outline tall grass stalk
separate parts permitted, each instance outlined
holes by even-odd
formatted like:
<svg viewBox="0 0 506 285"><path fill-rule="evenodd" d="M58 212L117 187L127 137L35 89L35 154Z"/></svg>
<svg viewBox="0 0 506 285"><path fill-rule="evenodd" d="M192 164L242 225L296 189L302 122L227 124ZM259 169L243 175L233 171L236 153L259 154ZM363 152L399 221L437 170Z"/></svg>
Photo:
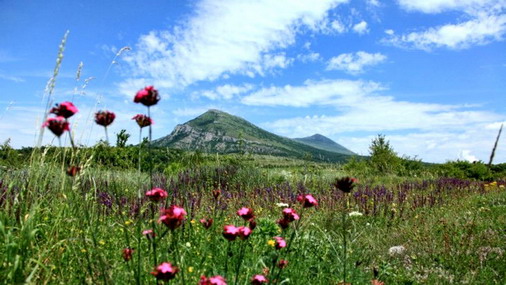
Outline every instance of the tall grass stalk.
<svg viewBox="0 0 506 285"><path fill-rule="evenodd" d="M47 100L45 109L42 122L45 122L47 118L49 109L52 104L52 97L56 83L56 79L59 73L60 67L63 59L65 47L69 33L68 29L63 38L59 47L56 63L52 76L48 83L47 94ZM41 146L45 128L41 126L39 136L36 146L39 147Z"/></svg>

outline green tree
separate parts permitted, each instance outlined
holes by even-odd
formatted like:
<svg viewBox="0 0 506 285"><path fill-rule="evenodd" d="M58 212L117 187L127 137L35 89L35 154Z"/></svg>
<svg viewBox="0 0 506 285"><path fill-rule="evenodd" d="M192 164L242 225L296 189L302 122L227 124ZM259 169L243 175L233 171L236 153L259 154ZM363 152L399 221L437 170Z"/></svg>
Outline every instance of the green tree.
<svg viewBox="0 0 506 285"><path fill-rule="evenodd" d="M123 129L115 136L117 137L116 144L117 147L125 147L128 140L130 136L130 134L125 131L127 130Z"/></svg>
<svg viewBox="0 0 506 285"><path fill-rule="evenodd" d="M369 147L370 159L370 163L373 168L378 172L382 174L392 173L399 170L401 160L397 155L384 135L379 134L376 138L373 139Z"/></svg>

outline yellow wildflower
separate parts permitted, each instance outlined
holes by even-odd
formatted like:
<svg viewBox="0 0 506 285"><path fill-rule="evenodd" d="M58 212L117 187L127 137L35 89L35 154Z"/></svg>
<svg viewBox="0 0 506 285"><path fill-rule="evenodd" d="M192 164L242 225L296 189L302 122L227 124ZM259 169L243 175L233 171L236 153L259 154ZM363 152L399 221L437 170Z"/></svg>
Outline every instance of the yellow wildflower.
<svg viewBox="0 0 506 285"><path fill-rule="evenodd" d="M275 245L275 241L274 240L271 240L267 241L267 244L272 247L276 246Z"/></svg>
<svg viewBox="0 0 506 285"><path fill-rule="evenodd" d="M188 266L188 272L191 273L194 271L194 268L190 266L189 268Z"/></svg>

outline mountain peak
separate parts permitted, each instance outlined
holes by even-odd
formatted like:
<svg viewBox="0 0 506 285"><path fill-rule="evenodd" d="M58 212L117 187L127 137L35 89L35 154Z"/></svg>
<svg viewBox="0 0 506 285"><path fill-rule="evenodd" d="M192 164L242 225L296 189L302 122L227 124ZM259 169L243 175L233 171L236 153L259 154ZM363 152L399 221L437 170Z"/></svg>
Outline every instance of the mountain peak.
<svg viewBox="0 0 506 285"><path fill-rule="evenodd" d="M330 151L345 154L351 155L355 155L356 154L340 145L329 138L317 133L311 136L302 138L295 138L294 140L311 146L322 150Z"/></svg>
<svg viewBox="0 0 506 285"><path fill-rule="evenodd" d="M216 109L210 109L199 116L183 124L177 125L175 129L167 136L157 139L152 143L156 146L171 147L180 149L191 150L198 150L215 153L233 153L242 152L302 158L305 154L310 153L314 159L326 161L340 161L345 160L347 156L341 152L331 151L316 147L284 137L279 136L264 130L256 126L244 119ZM312 139L318 141L322 139Z"/></svg>

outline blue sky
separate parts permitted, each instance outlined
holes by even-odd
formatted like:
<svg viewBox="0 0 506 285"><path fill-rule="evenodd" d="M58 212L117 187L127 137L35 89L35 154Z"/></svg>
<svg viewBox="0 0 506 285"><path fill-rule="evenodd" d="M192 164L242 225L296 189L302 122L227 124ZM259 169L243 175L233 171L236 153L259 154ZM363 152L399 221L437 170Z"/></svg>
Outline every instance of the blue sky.
<svg viewBox="0 0 506 285"><path fill-rule="evenodd" d="M367 154L370 141L378 134L385 134L399 155L415 156L431 162L462 159L487 161L499 127L506 119L506 43L506 0L348 0L266 0L250 1L228 0L176 1L149 0L145 1L56 1L0 0L0 141L10 138L14 147L34 145L47 98L46 84L52 76L59 44L66 31L70 31L52 99L55 103L73 99L80 111L72 120L72 128L79 143L91 145L104 137L103 130L93 125L92 114L98 109L108 109L117 113L117 119L110 129L110 135L126 128L132 135L130 143L137 142L137 125L130 119L133 115L145 112L145 108L132 102L135 92L148 84L160 89L162 100L153 110L154 138L168 135L176 124L183 123L211 108L217 108L242 117L274 133L289 137L300 137L321 133L359 154ZM501 139L496 156L496 162L506 162L506 142ZM55 143L52 133L45 132L44 144ZM76 81L76 71L82 61L81 77Z"/></svg>

